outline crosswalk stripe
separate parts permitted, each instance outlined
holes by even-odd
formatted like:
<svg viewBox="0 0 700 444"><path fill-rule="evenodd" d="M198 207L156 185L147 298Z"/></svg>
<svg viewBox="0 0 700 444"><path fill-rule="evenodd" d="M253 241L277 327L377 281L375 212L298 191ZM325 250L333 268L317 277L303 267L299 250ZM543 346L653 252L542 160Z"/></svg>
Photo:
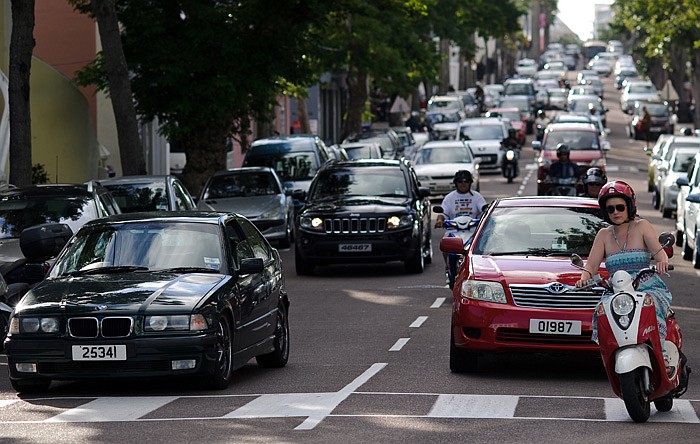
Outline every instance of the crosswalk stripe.
<svg viewBox="0 0 700 444"><path fill-rule="evenodd" d="M651 408L651 415L648 422L700 423L700 421L695 410L689 401L676 399L672 410L668 412L658 412L654 407L653 402ZM605 405L606 421L617 421L628 422L631 420L626 410L623 400L616 398L605 398Z"/></svg>
<svg viewBox="0 0 700 444"><path fill-rule="evenodd" d="M472 395L448 394L439 396L427 416L429 417L450 418L513 418L515 413L519 398L518 396L502 395Z"/></svg>
<svg viewBox="0 0 700 444"><path fill-rule="evenodd" d="M158 396L154 397L110 397L98 398L79 407L68 410L45 420L42 422L95 422L118 421L132 421L137 419L166 404L178 399L178 396Z"/></svg>

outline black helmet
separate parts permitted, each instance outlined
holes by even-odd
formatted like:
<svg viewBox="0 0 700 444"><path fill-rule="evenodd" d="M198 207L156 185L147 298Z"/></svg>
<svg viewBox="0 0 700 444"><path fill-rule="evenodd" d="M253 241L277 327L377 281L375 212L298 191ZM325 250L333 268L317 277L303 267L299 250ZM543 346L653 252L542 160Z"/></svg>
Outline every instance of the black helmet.
<svg viewBox="0 0 700 444"><path fill-rule="evenodd" d="M608 181L605 173L599 168L594 167L588 169L583 180L584 185L597 185L601 186L606 184Z"/></svg>
<svg viewBox="0 0 700 444"><path fill-rule="evenodd" d="M570 154L570 149L568 145L563 143L559 143L557 146L556 151L557 156L561 154Z"/></svg>
<svg viewBox="0 0 700 444"><path fill-rule="evenodd" d="M508 129L508 133L509 135L518 133L516 129L511 127L511 128Z"/></svg>
<svg viewBox="0 0 700 444"><path fill-rule="evenodd" d="M684 135L688 136L692 136L693 135L693 131L689 128L688 127L685 127L681 128L681 133Z"/></svg>
<svg viewBox="0 0 700 444"><path fill-rule="evenodd" d="M471 172L467 170L460 170L455 173L454 177L453 182L456 183L460 181L465 181L469 183L473 183L473 178Z"/></svg>

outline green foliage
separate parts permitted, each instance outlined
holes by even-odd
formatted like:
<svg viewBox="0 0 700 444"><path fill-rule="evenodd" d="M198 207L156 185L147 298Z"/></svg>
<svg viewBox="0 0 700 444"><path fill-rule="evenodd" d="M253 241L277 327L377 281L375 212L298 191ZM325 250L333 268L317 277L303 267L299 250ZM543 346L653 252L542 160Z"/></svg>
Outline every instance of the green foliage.
<svg viewBox="0 0 700 444"><path fill-rule="evenodd" d="M32 166L32 184L46 184L50 182L49 176L43 164L37 163Z"/></svg>

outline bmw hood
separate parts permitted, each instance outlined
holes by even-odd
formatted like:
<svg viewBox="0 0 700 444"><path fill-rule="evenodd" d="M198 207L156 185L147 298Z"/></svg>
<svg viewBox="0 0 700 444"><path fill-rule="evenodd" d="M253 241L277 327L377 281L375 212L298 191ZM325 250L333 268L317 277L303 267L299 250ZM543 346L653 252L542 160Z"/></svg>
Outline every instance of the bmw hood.
<svg viewBox="0 0 700 444"><path fill-rule="evenodd" d="M477 276L481 280L504 281L510 284L547 284L557 281L572 285L580 278L582 272L571 264L568 255L561 257L517 256L478 256L471 256L471 265L473 276Z"/></svg>
<svg viewBox="0 0 700 444"><path fill-rule="evenodd" d="M172 273L151 273L130 273L118 276L110 275L96 275L47 279L28 292L17 305L16 312L37 314L62 312L68 314L97 312L128 315L153 313L189 313L204 299L214 293L216 289L232 278L226 275L199 273L176 275Z"/></svg>
<svg viewBox="0 0 700 444"><path fill-rule="evenodd" d="M280 214L284 214L281 210L284 206L284 195L266 195L246 197L236 197L226 198L208 199L202 202L198 205L198 209L225 212L234 212L242 215L250 219L256 219L262 214L277 210Z"/></svg>

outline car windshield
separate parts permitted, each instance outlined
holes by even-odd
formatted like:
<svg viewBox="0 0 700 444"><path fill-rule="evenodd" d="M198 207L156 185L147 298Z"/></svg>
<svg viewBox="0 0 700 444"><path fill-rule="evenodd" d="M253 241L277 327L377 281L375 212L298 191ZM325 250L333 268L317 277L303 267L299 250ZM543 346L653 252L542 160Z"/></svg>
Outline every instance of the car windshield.
<svg viewBox="0 0 700 444"><path fill-rule="evenodd" d="M570 111L575 112L589 112L589 106L592 106L597 113L600 111L599 102L597 99L591 99L589 100L583 99L579 100L575 100L571 102L570 107Z"/></svg>
<svg viewBox="0 0 700 444"><path fill-rule="evenodd" d="M180 223L148 223L137 222L131 223L93 226L79 231L65 249L50 272L51 278L68 274L87 273L94 274L109 271L110 267L129 267L152 270L168 269L184 267L218 272L221 267L223 255L217 226L212 224Z"/></svg>
<svg viewBox="0 0 700 444"><path fill-rule="evenodd" d="M511 83L506 85L504 91L504 95L508 96L509 95L529 95L533 93L532 85L525 83Z"/></svg>
<svg viewBox="0 0 700 444"><path fill-rule="evenodd" d="M272 167L278 175L282 181L287 181L308 180L314 177L319 167L315 154L311 151L296 151L277 156L266 156L266 155L246 157L244 166L261 166Z"/></svg>
<svg viewBox="0 0 700 444"><path fill-rule="evenodd" d="M214 176L206 189L204 193L204 199L230 198L280 194L281 190L271 173L255 171L256 172L235 172L223 175Z"/></svg>
<svg viewBox="0 0 700 444"><path fill-rule="evenodd" d="M168 210L168 202L165 181L150 181L152 182L132 183L125 183L105 184L105 187L109 189L115 200L123 213L145 211L161 211Z"/></svg>
<svg viewBox="0 0 700 444"><path fill-rule="evenodd" d="M426 118L431 124L442 123L450 123L459 122L460 118L459 114L456 112L444 112L440 113L427 113Z"/></svg>
<svg viewBox="0 0 700 444"><path fill-rule="evenodd" d="M320 200L327 198L362 196L378 196L401 197L408 196L407 183L402 171L398 168L390 167L366 167L358 168L328 169L318 174L316 184L311 192L311 200Z"/></svg>
<svg viewBox="0 0 700 444"><path fill-rule="evenodd" d="M512 107L517 108L521 111L529 111L529 103L526 98L520 99L512 99L507 97L503 97L499 102L499 107L507 108Z"/></svg>
<svg viewBox="0 0 700 444"><path fill-rule="evenodd" d="M428 110L439 110L452 109L459 110L460 108L459 104L458 99L455 98L455 100L434 100L429 103Z"/></svg>
<svg viewBox="0 0 700 444"><path fill-rule="evenodd" d="M24 229L35 225L47 223L64 223L70 226L71 230L75 232L85 223L98 217L96 206L93 200L86 196L43 196L9 195L0 199L0 238L19 238L20 234Z"/></svg>
<svg viewBox="0 0 700 444"><path fill-rule="evenodd" d="M359 159L376 158L379 156L374 155L375 152L372 150L370 146L356 146L352 147L344 147L349 159Z"/></svg>
<svg viewBox="0 0 700 444"><path fill-rule="evenodd" d="M531 254L545 256L568 256L574 253L584 256L588 255L598 230L608 225L602 217L602 212L597 208L588 208L541 206L537 207L496 207L485 221L483 228L474 242L473 254L486 255Z"/></svg>
<svg viewBox="0 0 700 444"><path fill-rule="evenodd" d="M629 88L629 93L632 94L637 94L656 93L658 92L654 85L640 84L632 84Z"/></svg>
<svg viewBox="0 0 700 444"><path fill-rule="evenodd" d="M425 164L453 163L468 163L473 161L466 146L455 146L453 147L443 147L437 148L425 147L421 148L416 157L415 162L416 165Z"/></svg>
<svg viewBox="0 0 700 444"><path fill-rule="evenodd" d="M650 115L654 117L664 117L669 115L669 110L667 105L661 104L646 104L647 109ZM640 111L639 114L643 114L643 111Z"/></svg>
<svg viewBox="0 0 700 444"><path fill-rule="evenodd" d="M462 140L492 140L496 139L500 141L504 138L503 127L500 125L467 125L469 124L460 126L460 135Z"/></svg>
<svg viewBox="0 0 700 444"><path fill-rule="evenodd" d="M592 131L566 130L550 131L546 135L544 146L544 150L554 151L559 143L567 144L571 150L599 150L600 148L596 132Z"/></svg>

